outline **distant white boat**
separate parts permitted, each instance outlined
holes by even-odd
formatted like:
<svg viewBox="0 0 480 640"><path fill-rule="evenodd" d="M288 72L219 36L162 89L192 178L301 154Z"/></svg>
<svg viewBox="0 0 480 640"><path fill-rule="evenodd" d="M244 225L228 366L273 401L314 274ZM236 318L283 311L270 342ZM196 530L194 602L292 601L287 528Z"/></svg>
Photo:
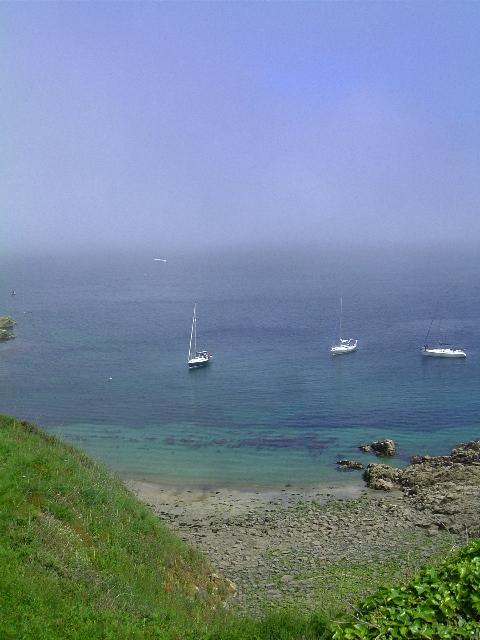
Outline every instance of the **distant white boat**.
<svg viewBox="0 0 480 640"><path fill-rule="evenodd" d="M154 261L159 262L167 263L167 259L161 258L154 258Z"/></svg>
<svg viewBox="0 0 480 640"><path fill-rule="evenodd" d="M447 345L442 344L436 347L432 347L425 345L421 348L422 355L427 356L435 357L452 358L466 358L466 353L463 349L454 347Z"/></svg>
<svg viewBox="0 0 480 640"><path fill-rule="evenodd" d="M357 350L358 340L354 339L347 339L339 338L339 340L331 347L330 351L332 355L339 355L349 353Z"/></svg>
<svg viewBox="0 0 480 640"><path fill-rule="evenodd" d="M452 346L452 345L445 342L440 342L433 346L428 345L428 340L435 317L433 317L425 338L425 342L421 350L423 356L447 358L466 358L466 352L461 348Z"/></svg>
<svg viewBox="0 0 480 640"><path fill-rule="evenodd" d="M343 298L340 296L340 311L339 332L339 336L336 342L331 346L330 351L331 355L340 355L350 353L356 350L358 344L358 340L350 338L346 339L341 337L342 331L343 302Z"/></svg>
<svg viewBox="0 0 480 640"><path fill-rule="evenodd" d="M196 310L196 305L195 303L193 314L191 332L187 364L190 369L202 367L208 365L212 357L212 355L207 351L197 351L197 332L196 327L197 323Z"/></svg>

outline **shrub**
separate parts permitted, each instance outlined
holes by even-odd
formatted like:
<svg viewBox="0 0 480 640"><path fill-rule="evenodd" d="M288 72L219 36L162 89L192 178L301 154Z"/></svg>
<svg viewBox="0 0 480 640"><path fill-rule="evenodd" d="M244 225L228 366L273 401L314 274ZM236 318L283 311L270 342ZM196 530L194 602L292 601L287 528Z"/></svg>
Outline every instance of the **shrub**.
<svg viewBox="0 0 480 640"><path fill-rule="evenodd" d="M364 601L357 611L356 620L345 624L338 624L333 636L333 640L349 640L375 638L396 638L407 639L416 638L433 639L480 638L480 540L476 540L436 568L426 567L408 584L400 588L381 589Z"/></svg>

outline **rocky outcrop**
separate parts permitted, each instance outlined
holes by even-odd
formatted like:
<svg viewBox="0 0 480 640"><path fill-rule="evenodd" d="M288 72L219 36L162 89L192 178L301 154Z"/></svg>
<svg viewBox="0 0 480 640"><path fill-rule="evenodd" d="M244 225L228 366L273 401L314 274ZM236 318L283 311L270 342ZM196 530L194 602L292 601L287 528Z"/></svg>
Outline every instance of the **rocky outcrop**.
<svg viewBox="0 0 480 640"><path fill-rule="evenodd" d="M385 464L370 463L367 467L363 475L368 487L374 489L391 490L395 488L400 488L401 478L403 471Z"/></svg>
<svg viewBox="0 0 480 640"><path fill-rule="evenodd" d="M448 456L413 456L410 465L403 470L383 464L369 464L363 475L369 489L384 490L401 489L419 511L429 512L429 522L453 532L459 533L463 531L476 536L480 535L480 441L458 444Z"/></svg>
<svg viewBox="0 0 480 640"><path fill-rule="evenodd" d="M343 460L338 460L336 464L343 469L359 470L364 468L363 464L355 460L341 459Z"/></svg>
<svg viewBox="0 0 480 640"><path fill-rule="evenodd" d="M452 450L450 458L455 462L461 462L466 464L473 463L480 463L480 441L469 441L471 442L459 444Z"/></svg>
<svg viewBox="0 0 480 640"><path fill-rule="evenodd" d="M386 439L381 441L375 441L369 444L364 444L359 446L359 449L364 452L369 452L373 453L378 456L387 456L391 457L395 455L396 451L396 446L393 440L389 439Z"/></svg>
<svg viewBox="0 0 480 640"><path fill-rule="evenodd" d="M7 316L0 316L0 341L4 341L15 338L14 334L11 330L16 323L11 317Z"/></svg>
<svg viewBox="0 0 480 640"><path fill-rule="evenodd" d="M0 316L0 329L11 329L16 323L11 317L7 316Z"/></svg>
<svg viewBox="0 0 480 640"><path fill-rule="evenodd" d="M474 441L467 443L463 443L456 446L448 456L412 456L411 464L404 469L395 468L385 464L369 464L364 474L364 478L370 488L376 488L375 486L381 478L393 483L396 487L404 489L414 493L421 487L430 486L445 482L453 482L462 483L467 482L476 477L476 469L480 470L480 441Z"/></svg>

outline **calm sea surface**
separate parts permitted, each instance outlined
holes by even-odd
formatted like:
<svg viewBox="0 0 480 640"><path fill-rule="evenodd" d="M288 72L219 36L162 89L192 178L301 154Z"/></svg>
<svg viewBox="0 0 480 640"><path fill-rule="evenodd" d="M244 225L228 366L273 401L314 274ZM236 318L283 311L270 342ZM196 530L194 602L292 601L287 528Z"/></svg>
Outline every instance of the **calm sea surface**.
<svg viewBox="0 0 480 640"><path fill-rule="evenodd" d="M193 486L271 486L325 482L339 485L358 477L335 469L336 458L357 456L356 445L374 438L391 437L398 441L403 463L413 453L443 453L459 441L480 437L480 269L473 255L394 254L384 251L359 253L246 252L235 254L171 255L166 264L153 262L153 254L62 257L25 257L3 261L0 284L0 314L10 314L18 321L15 340L0 345L0 412L37 421L41 426L84 449L125 476ZM422 359L419 350L433 315L437 318L432 329L435 338L446 338L468 350L467 360ZM186 363L193 302L197 301L199 346L211 351L215 358L207 369L188 371ZM338 325L339 295L344 299L344 336L359 338L359 351L332 359L328 351Z"/></svg>

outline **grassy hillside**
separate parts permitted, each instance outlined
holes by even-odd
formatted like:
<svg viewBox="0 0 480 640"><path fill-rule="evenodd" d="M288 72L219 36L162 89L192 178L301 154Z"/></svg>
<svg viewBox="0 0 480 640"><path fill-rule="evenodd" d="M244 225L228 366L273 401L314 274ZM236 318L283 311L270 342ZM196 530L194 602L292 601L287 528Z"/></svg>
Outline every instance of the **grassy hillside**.
<svg viewBox="0 0 480 640"><path fill-rule="evenodd" d="M33 425L7 417L0 417L0 634L1 640L89 638L186 640L195 639L229 640L275 638L322 638L324 626L320 620L297 617L290 614L279 614L261 622L237 617L224 606L229 597L227 583L211 577L212 569L202 557L175 537L106 470L75 449L44 433Z"/></svg>
<svg viewBox="0 0 480 640"><path fill-rule="evenodd" d="M424 569L409 583L396 589L383 589L359 606L353 620L327 625L320 616L308 616L287 611L275 613L262 620L240 617L230 606L229 584L213 576L207 561L171 534L153 514L133 497L108 471L75 449L46 434L31 424L0 415L0 640L140 639L173 640L317 640L321 638L480 638L480 541L475 542L437 566Z"/></svg>

